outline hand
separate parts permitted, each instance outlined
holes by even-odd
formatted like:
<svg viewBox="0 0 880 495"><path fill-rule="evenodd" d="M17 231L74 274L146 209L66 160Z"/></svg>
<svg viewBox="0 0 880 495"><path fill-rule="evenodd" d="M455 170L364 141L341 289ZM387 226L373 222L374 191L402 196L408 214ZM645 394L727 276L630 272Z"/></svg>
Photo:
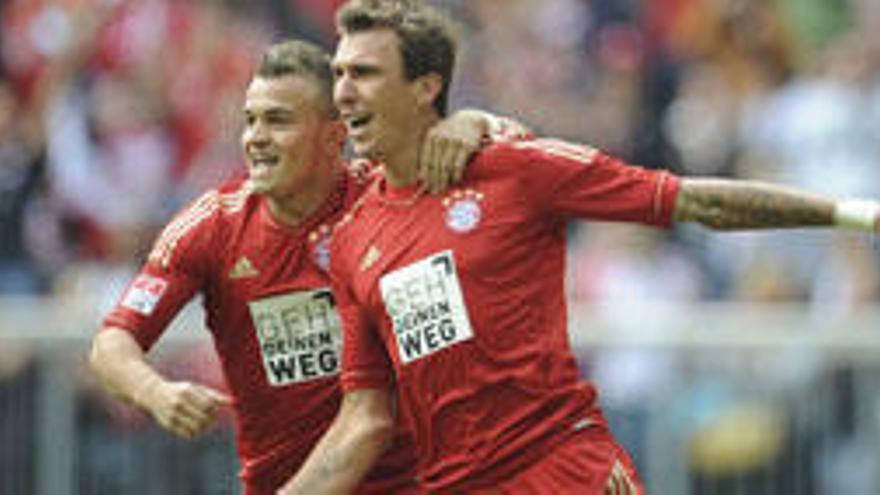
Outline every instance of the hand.
<svg viewBox="0 0 880 495"><path fill-rule="evenodd" d="M474 153L480 149L483 136L487 134L489 123L482 112L462 110L429 129L422 146L419 167L420 178L431 193L443 192L450 184L460 181L464 174L467 162Z"/></svg>
<svg viewBox="0 0 880 495"><path fill-rule="evenodd" d="M533 131L524 124L514 119L506 117L496 117L490 121L490 125L488 131L488 136L490 140L494 142L503 141L519 141L533 139L534 135Z"/></svg>
<svg viewBox="0 0 880 495"><path fill-rule="evenodd" d="M189 382L178 382L158 381L148 386L139 401L154 417L163 428L185 439L192 439L206 432L216 421L220 407L231 402L229 397L211 388Z"/></svg>

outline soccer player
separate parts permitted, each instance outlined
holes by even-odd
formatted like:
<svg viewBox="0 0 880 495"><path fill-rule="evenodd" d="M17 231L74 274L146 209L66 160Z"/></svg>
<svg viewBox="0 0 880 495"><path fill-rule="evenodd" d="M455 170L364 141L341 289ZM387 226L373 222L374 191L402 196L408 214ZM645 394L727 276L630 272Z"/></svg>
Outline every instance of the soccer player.
<svg viewBox="0 0 880 495"><path fill-rule="evenodd" d="M222 407L229 405L235 410L237 446L242 468L241 475L248 495L270 494L291 477L336 414L341 396L338 380L341 332L328 277L328 235L333 225L361 193L367 183L366 176L346 166L341 155L345 132L332 103L332 76L329 56L317 47L300 42L286 42L269 47L246 92L242 144L249 176L228 182L202 195L173 219L160 234L144 266L106 318L92 345L91 366L110 391L149 412L161 426L184 438L193 438L210 428ZM145 355L180 309L199 292L203 295L207 321L231 396L198 383L169 380L147 363ZM424 150L430 162L450 165L428 167L431 183L440 189L477 146L489 117L466 111L432 130L434 142ZM412 483L410 452L400 448L377 467L365 488L372 493L398 493Z"/></svg>
<svg viewBox="0 0 880 495"><path fill-rule="evenodd" d="M415 434L421 488L428 493L481 494L640 494L644 490L629 458L610 433L593 385L581 378L567 339L566 303L563 282L567 223L574 219L633 222L662 227L678 222L698 222L715 229L774 228L809 226L849 226L877 232L879 206L875 202L839 201L764 183L680 177L630 166L592 147L551 140L498 143L479 151L461 183L444 194L429 195L418 182L415 162L424 130L442 116L455 56L454 42L443 16L415 2L387 0L350 0L336 15L341 36L334 59L334 97L357 154L384 159L384 178L372 184L333 235L331 273L344 329L342 385L345 393L339 416L283 494L347 493L388 444L388 432L398 413Z"/></svg>

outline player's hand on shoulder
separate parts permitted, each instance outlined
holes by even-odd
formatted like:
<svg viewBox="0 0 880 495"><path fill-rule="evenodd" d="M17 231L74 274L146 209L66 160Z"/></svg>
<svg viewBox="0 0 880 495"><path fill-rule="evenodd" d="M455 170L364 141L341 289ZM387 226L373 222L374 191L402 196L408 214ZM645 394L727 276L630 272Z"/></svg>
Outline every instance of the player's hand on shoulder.
<svg viewBox="0 0 880 495"><path fill-rule="evenodd" d="M473 110L462 110L438 123L429 129L422 146L419 166L420 178L431 193L444 192L450 185L462 180L469 158L480 149L484 135L488 134L489 123L484 112Z"/></svg>
<svg viewBox="0 0 880 495"><path fill-rule="evenodd" d="M494 116L489 122L488 132L486 138L489 143L516 141L535 139L534 132L522 122L512 118L500 116Z"/></svg>
<svg viewBox="0 0 880 495"><path fill-rule="evenodd" d="M231 402L229 397L209 387L186 381L173 382L169 381L163 381L153 384L141 401L162 427L179 436L188 439L196 438L204 433L215 423L221 407Z"/></svg>

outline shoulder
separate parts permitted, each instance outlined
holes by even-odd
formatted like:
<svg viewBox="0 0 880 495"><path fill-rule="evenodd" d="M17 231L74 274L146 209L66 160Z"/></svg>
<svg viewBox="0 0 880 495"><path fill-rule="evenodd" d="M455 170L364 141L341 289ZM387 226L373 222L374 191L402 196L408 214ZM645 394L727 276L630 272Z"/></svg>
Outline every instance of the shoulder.
<svg viewBox="0 0 880 495"><path fill-rule="evenodd" d="M164 269L168 268L174 257L197 239L207 241L212 237L214 232L239 216L253 196L246 180L235 180L223 184L217 188L208 190L179 211L160 233L149 255L148 261Z"/></svg>
<svg viewBox="0 0 880 495"><path fill-rule="evenodd" d="M543 138L539 139L533 139L510 142L511 153L515 153L522 157L527 157L531 159L551 159L555 157L570 159L586 162L592 162L598 158L601 154L599 150L589 145L570 142L558 139L548 138Z"/></svg>
<svg viewBox="0 0 880 495"><path fill-rule="evenodd" d="M480 150L475 158L474 164L481 166L496 166L515 163L551 161L556 158L571 159L584 162L592 162L602 154L599 150L589 145L572 143L563 140L547 138L495 142Z"/></svg>

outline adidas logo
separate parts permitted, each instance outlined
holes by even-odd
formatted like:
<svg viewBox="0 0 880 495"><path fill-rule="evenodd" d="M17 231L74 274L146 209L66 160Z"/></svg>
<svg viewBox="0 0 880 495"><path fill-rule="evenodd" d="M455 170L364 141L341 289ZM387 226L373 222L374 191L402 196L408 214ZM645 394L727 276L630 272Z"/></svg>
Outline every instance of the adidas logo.
<svg viewBox="0 0 880 495"><path fill-rule="evenodd" d="M229 278L234 279L249 278L258 276L259 272L254 267L250 259L242 255L235 264L229 274Z"/></svg>

